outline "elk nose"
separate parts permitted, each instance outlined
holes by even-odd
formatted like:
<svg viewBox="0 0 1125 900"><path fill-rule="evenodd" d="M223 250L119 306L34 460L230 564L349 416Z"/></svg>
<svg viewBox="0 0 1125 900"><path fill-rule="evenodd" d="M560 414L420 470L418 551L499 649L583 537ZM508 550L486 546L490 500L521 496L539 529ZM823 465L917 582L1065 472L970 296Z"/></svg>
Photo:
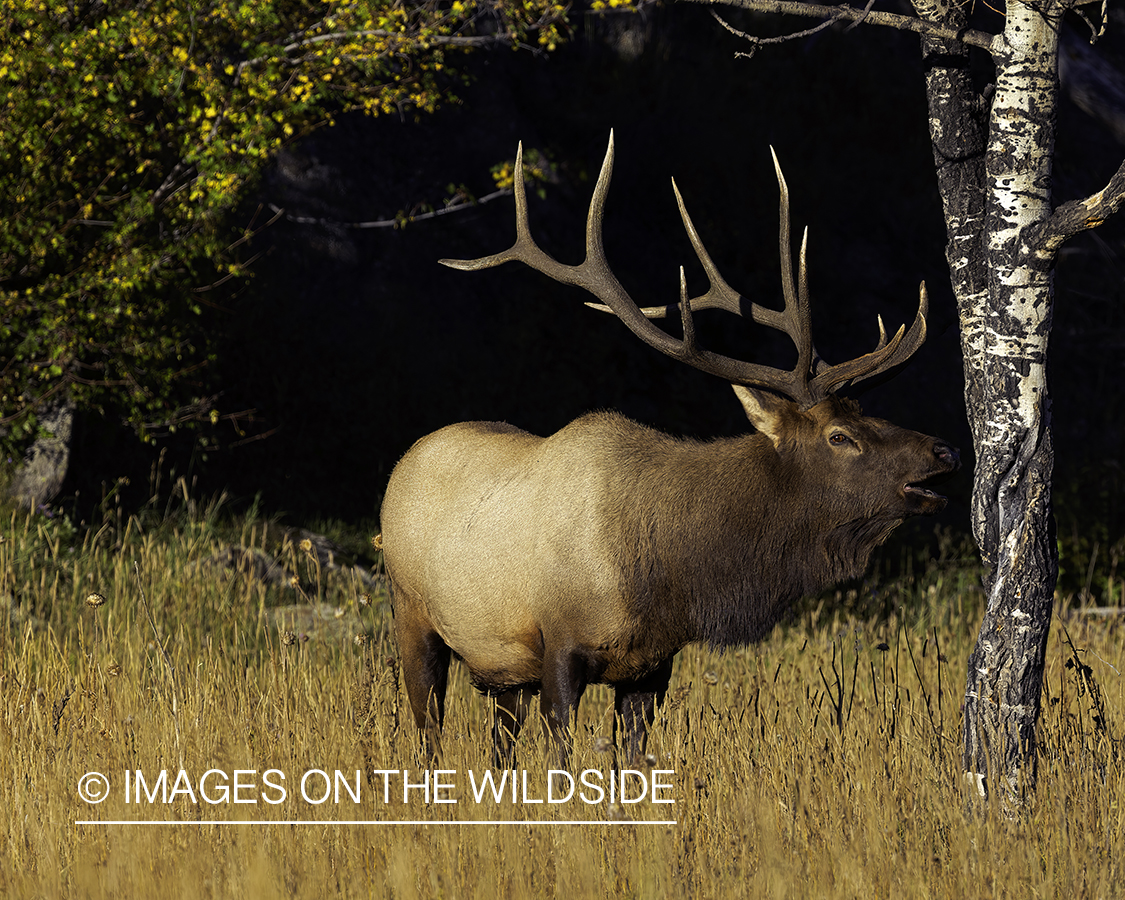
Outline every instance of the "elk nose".
<svg viewBox="0 0 1125 900"><path fill-rule="evenodd" d="M939 441L934 444L934 453L942 462L950 466L954 470L960 468L960 455L958 449L943 442Z"/></svg>

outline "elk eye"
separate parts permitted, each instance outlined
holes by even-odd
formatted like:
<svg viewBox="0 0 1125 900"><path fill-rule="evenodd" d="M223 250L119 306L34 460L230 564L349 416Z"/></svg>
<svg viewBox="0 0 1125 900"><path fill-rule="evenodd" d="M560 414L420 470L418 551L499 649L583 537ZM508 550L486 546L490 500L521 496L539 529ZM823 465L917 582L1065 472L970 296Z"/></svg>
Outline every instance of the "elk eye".
<svg viewBox="0 0 1125 900"><path fill-rule="evenodd" d="M829 439L832 444L839 446L849 443L854 443L851 438L845 434L840 432L836 432L831 435Z"/></svg>

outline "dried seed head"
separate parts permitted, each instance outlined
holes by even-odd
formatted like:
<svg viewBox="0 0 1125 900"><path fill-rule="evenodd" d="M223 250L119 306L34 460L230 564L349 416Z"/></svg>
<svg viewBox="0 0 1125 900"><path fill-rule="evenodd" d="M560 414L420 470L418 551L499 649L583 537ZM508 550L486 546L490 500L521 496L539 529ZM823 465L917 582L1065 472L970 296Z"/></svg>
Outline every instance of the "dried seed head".
<svg viewBox="0 0 1125 900"><path fill-rule="evenodd" d="M358 604L361 608L365 608L369 606L371 601L370 595L367 593L362 593L358 599Z"/></svg>
<svg viewBox="0 0 1125 900"><path fill-rule="evenodd" d="M346 614L345 608L341 607L336 607L334 611L334 618L339 619L343 618Z"/></svg>
<svg viewBox="0 0 1125 900"><path fill-rule="evenodd" d="M382 538L382 534L380 533L371 538L371 543L374 549L381 550L383 545Z"/></svg>
<svg viewBox="0 0 1125 900"><path fill-rule="evenodd" d="M288 582L291 588L295 588L299 587L299 578L295 575L291 575Z"/></svg>
<svg viewBox="0 0 1125 900"><path fill-rule="evenodd" d="M122 672L122 668L119 662L113 661L108 665L107 670L109 675L115 677L120 676Z"/></svg>
<svg viewBox="0 0 1125 900"><path fill-rule="evenodd" d="M714 685L718 683L718 674L713 670L708 670L704 672L703 677L704 682L710 685Z"/></svg>
<svg viewBox="0 0 1125 900"><path fill-rule="evenodd" d="M657 757L653 754L646 754L644 758L645 764L650 768L655 766L658 761Z"/></svg>
<svg viewBox="0 0 1125 900"><path fill-rule="evenodd" d="M311 552L312 548L312 543L310 539L307 538L300 540L299 547L302 551L307 553Z"/></svg>
<svg viewBox="0 0 1125 900"><path fill-rule="evenodd" d="M594 751L598 753L603 753L611 751L613 748L613 742L611 738L606 736L600 736L595 742L594 747Z"/></svg>
<svg viewBox="0 0 1125 900"><path fill-rule="evenodd" d="M356 646L363 646L367 644L369 639L367 635L362 633L358 633L354 635L353 642Z"/></svg>
<svg viewBox="0 0 1125 900"><path fill-rule="evenodd" d="M291 631L284 631L282 634L282 643L286 646L292 646L296 641L296 635Z"/></svg>
<svg viewBox="0 0 1125 900"><path fill-rule="evenodd" d="M93 592L88 594L85 601L88 606L94 609L96 609L104 604L106 600L105 596L97 592Z"/></svg>
<svg viewBox="0 0 1125 900"><path fill-rule="evenodd" d="M302 643L307 643L309 639L309 635L306 633L300 633L298 636L299 641Z"/></svg>

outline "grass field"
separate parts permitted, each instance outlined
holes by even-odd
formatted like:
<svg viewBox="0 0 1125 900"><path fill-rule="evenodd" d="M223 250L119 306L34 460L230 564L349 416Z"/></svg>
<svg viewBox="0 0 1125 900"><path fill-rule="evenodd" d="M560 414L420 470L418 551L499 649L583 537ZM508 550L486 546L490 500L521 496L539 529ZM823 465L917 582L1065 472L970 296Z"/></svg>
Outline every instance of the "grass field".
<svg viewBox="0 0 1125 900"><path fill-rule="evenodd" d="M227 522L217 505L181 509L107 518L98 529L75 530L62 521L12 514L0 524L0 590L10 623L0 636L0 757L0 894L12 897L483 897L792 897L1073 898L1121 896L1125 831L1121 731L1125 705L1120 617L1064 611L1053 625L1046 679L1038 792L1019 818L968 804L960 776L960 706L965 664L982 611L977 569L952 550L916 574L869 581L854 592L823 597L759 645L718 656L698 647L682 652L642 770L626 777L632 803L612 802L580 784L568 803L539 803L554 756L534 727L519 744L520 793L474 800L489 759L489 707L454 666L443 761L433 767L420 755L399 681L386 598L344 570L326 571L308 550L252 516ZM609 785L610 694L597 686L583 700L571 770L604 787ZM279 556L299 588L196 564L234 544ZM79 799L84 774L106 775L109 796L97 805ZM276 609L296 605L292 626ZM89 820L164 824L75 824Z"/></svg>

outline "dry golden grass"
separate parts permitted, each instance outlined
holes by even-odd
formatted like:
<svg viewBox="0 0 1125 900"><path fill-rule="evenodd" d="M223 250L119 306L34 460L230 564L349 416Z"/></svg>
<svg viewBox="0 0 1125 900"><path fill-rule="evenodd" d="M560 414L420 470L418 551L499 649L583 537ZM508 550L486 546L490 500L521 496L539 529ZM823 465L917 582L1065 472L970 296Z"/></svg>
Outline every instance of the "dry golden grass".
<svg viewBox="0 0 1125 900"><path fill-rule="evenodd" d="M80 539L40 519L12 516L0 530L0 589L11 621L1 636L0 894L15 897L324 897L601 897L1119 897L1123 852L1122 764L1117 742L1123 716L1122 633L1117 617L1066 619L1071 646L1056 622L1049 658L1039 790L1019 818L967 805L960 778L960 703L966 659L981 612L971 568L945 563L915 577L874 586L890 616L847 619L828 601L756 646L719 656L697 647L680 654L667 703L650 742L653 768L671 770L673 805L473 803L467 774L483 775L489 756L488 707L454 667L442 769L454 770L456 804L400 803L401 780L385 805L381 770L425 770L397 679L385 598L360 609L356 585L317 583L318 598L356 615L367 641L288 638L271 624L269 606L291 601L250 580L184 575L188 562L221 549L213 515L199 511L160 521L118 520ZM124 801L125 771L175 777L182 767L196 787L205 770L245 770L285 772L286 801L254 804ZM572 770L610 768L596 740L610 733L609 692L599 686L583 699ZM360 801L309 803L299 797L299 776L310 769L363 773ZM535 797L554 758L538 729L530 726L518 749ZM109 799L92 806L77 797L81 776L97 771L111 779ZM244 546L260 545L260 529L251 520L234 529ZM409 820L446 824L346 825L344 820ZM195 824L77 825L91 819ZM481 818L554 824L464 825ZM238 818L279 824L218 825ZM86 604L92 591L107 598L103 605ZM675 825L621 824L670 819Z"/></svg>

